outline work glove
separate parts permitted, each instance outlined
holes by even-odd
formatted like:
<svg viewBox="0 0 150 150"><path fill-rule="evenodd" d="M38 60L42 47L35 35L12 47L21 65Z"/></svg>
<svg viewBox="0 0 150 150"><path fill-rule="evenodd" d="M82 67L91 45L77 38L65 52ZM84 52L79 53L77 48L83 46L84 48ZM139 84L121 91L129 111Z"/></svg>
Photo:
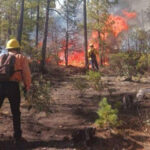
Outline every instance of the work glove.
<svg viewBox="0 0 150 150"><path fill-rule="evenodd" d="M23 88L24 96L25 100L27 101L28 109L29 111L32 107L29 96L29 90L26 89L26 87Z"/></svg>
<svg viewBox="0 0 150 150"><path fill-rule="evenodd" d="M23 88L23 94L26 101L28 98L28 90L27 92L26 87Z"/></svg>

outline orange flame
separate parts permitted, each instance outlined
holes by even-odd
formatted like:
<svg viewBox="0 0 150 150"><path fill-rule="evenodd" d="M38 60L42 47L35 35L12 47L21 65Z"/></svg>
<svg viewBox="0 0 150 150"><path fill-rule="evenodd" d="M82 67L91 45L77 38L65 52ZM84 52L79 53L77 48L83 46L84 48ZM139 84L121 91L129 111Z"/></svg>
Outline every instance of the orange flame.
<svg viewBox="0 0 150 150"><path fill-rule="evenodd" d="M68 61L68 65L76 66L81 67L85 66L84 65L84 51L74 51L70 53L69 52ZM62 52L59 52L59 56L60 60L59 65L65 65L65 60L64 51L60 51Z"/></svg>
<svg viewBox="0 0 150 150"><path fill-rule="evenodd" d="M121 32L126 31L127 31L129 27L128 28L128 24L126 20L126 19L120 16L118 16L110 15L108 19L108 25L111 21L112 22L111 29L112 27L111 31L112 30L114 36L117 37ZM92 38L91 36L90 42L93 42L94 43L96 48L98 48L98 46L97 42L95 42L98 37L98 33L97 31L93 31L92 34ZM100 34L101 39L103 40L107 40L107 38L109 34L109 32L108 34L106 29L106 33L102 34Z"/></svg>
<svg viewBox="0 0 150 150"><path fill-rule="evenodd" d="M136 12L127 12L126 10L122 10L123 15L129 19L136 18L137 15Z"/></svg>
<svg viewBox="0 0 150 150"><path fill-rule="evenodd" d="M68 50L69 48L68 55L68 65L76 66L81 67L85 66L84 65L84 61L85 63L84 58L84 51L80 49L73 50L75 49L75 41L71 40L68 42ZM59 65L65 65L65 54L64 54L66 50L66 42L67 41L63 40L61 42L62 48L61 46L61 50L58 55L60 59ZM71 52L70 50L71 48Z"/></svg>
<svg viewBox="0 0 150 150"><path fill-rule="evenodd" d="M109 18L112 22L113 20L112 28L112 32L113 32L115 37L117 37L119 34L120 33L124 31L127 31L128 29L128 23L127 22L123 17L119 16L110 15L110 18Z"/></svg>
<svg viewBox="0 0 150 150"><path fill-rule="evenodd" d="M106 27L105 26L103 30L103 34L100 34L100 36L103 41L107 41L109 34L107 31L107 29L104 29L108 26L110 27L111 25L111 30L115 38L116 36L116 39L119 35L121 33L128 30L129 28L128 23L128 19L136 18L136 13L134 12L128 12L124 10L122 11L124 15L126 18L119 16L110 15L108 19L108 22L106 23ZM92 33L91 40L90 38L89 43L93 43L95 48L98 50L99 48L98 36L98 32L97 31L93 31ZM107 49L103 50L102 49L102 53L105 53L105 55L102 61L102 64L108 66L109 64L109 58L108 60L109 50ZM105 31L107 32L104 32ZM103 52L104 51L106 52Z"/></svg>
<svg viewBox="0 0 150 150"><path fill-rule="evenodd" d="M116 15L110 15L106 24L106 25L103 30L103 34L100 34L101 39L107 42L107 41L109 38L109 32L107 32L107 27L107 26L111 27L111 30L114 37L116 38L118 37L120 33L127 31L129 28L128 24L128 20L131 19L136 18L136 12L128 12L125 10L122 11L122 12L124 16L125 17L123 17ZM76 42L72 40L71 39L68 43L68 47L69 51L68 56L68 65L76 66L81 67L83 67L85 62L84 53L84 51L82 50L78 50L75 48L75 44ZM66 49L66 41L64 40L62 40L61 43L62 46L60 51L58 55L60 59L59 65L65 65L65 58L64 53ZM90 39L89 42L90 44L91 42L93 43L95 48L98 50L99 48L98 36L98 32L97 31L93 31ZM103 65L108 66L109 64L109 49L107 48L101 52L104 54L102 62L103 62ZM48 62L51 60L49 59L46 61ZM99 58L98 61L100 61ZM110 26L108 25L111 24ZM106 32L104 32L105 30ZM77 50L74 50L75 49Z"/></svg>

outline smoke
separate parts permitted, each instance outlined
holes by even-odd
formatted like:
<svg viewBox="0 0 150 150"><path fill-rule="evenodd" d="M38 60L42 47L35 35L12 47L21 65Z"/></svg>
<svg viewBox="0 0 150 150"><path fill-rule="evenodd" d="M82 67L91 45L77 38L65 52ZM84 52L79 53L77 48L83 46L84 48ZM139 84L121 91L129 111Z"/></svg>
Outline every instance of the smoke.
<svg viewBox="0 0 150 150"><path fill-rule="evenodd" d="M137 15L136 20L132 21L132 24L134 24L146 29L150 29L150 19L147 14L148 14L148 8L150 11L150 0L118 0L118 4L114 5L111 9L110 11L114 14L117 15L121 15L121 16L123 15L122 10L125 10L129 12L135 12Z"/></svg>
<svg viewBox="0 0 150 150"><path fill-rule="evenodd" d="M118 3L115 7L117 13L118 10L118 12L123 9L127 9L131 11L136 11L137 13L141 13L141 11L143 11L147 9L149 6L150 8L150 1L148 0L118 0Z"/></svg>

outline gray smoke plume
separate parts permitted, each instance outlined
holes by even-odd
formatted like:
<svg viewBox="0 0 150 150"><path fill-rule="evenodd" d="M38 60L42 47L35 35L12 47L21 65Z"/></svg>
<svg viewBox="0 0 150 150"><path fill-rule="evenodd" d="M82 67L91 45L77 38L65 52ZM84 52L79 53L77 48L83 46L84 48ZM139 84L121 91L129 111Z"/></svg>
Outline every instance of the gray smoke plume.
<svg viewBox="0 0 150 150"><path fill-rule="evenodd" d="M127 9L133 11L135 11L139 13L142 11L146 10L149 6L150 8L150 0L118 0L118 4L116 4L116 11L118 9L119 12L119 9Z"/></svg>
<svg viewBox="0 0 150 150"><path fill-rule="evenodd" d="M142 28L149 29L150 29L150 22L149 24L150 20L150 0L118 0L118 4L114 5L111 9L111 11L113 14L122 15L122 10L125 10L131 12L136 12L137 14L137 18L135 23L142 27Z"/></svg>

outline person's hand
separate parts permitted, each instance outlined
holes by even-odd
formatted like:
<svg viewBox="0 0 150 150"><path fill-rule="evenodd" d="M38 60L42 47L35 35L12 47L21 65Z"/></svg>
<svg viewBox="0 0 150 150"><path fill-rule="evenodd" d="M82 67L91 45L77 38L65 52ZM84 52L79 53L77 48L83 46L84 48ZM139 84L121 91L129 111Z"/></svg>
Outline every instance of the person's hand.
<svg viewBox="0 0 150 150"><path fill-rule="evenodd" d="M24 86L23 92L24 90L24 96L27 103L28 109L29 111L32 107L32 105L30 101L29 94L29 90L27 90Z"/></svg>
<svg viewBox="0 0 150 150"><path fill-rule="evenodd" d="M27 91L26 87L23 88L24 95L25 95Z"/></svg>
<svg viewBox="0 0 150 150"><path fill-rule="evenodd" d="M28 91L26 87L23 88L23 89L25 100L27 100L29 95L29 89Z"/></svg>

